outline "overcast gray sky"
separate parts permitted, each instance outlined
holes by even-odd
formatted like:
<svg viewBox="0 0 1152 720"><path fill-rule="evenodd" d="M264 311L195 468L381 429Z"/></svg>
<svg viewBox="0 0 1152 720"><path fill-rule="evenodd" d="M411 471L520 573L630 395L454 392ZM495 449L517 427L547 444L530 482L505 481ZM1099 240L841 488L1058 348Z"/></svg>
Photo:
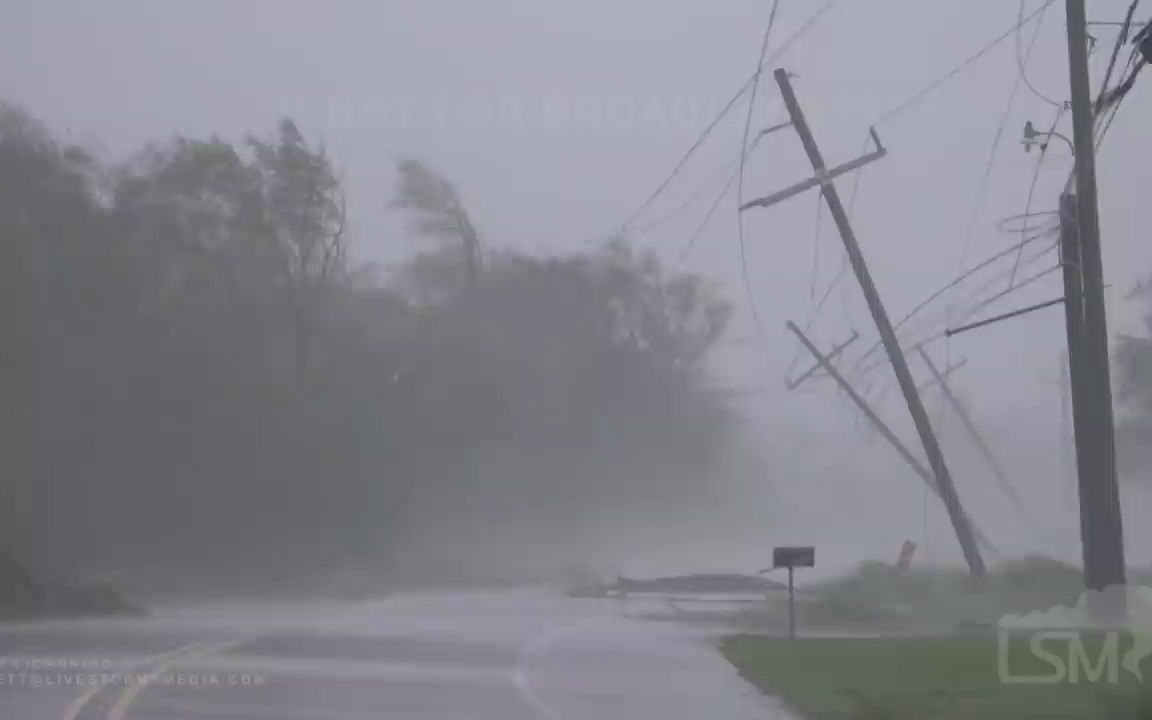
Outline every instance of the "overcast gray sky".
<svg viewBox="0 0 1152 720"><path fill-rule="evenodd" d="M141 0L31 2L1 1L0 96L22 103L58 130L115 158L151 139L218 132L235 140L291 114L310 135L323 138L348 184L358 258L386 263L414 249L387 207L394 157L407 154L429 160L457 182L489 244L569 250L610 233L646 198L711 118L754 69L771 1L591 0L564 3L541 0L398 2L271 0L172 2ZM968 264L1014 242L1015 236L994 230L996 219L1023 211L1036 153L1025 154L1018 140L1025 119L1047 128L1056 111L1022 87L1010 112L982 205L975 204L989 152L1018 73L1011 39L917 106L878 128L892 154L865 170L855 216L857 233L886 303L897 317ZM780 381L793 350L782 324L810 312L817 197L811 193L746 217L747 258L752 291L766 330L765 341L730 345L718 360L718 372L731 387L767 389L747 401L779 472L819 479L801 499L833 492L846 507L870 500L902 509L880 548L920 529L918 481L855 427L844 400L827 385L787 396ZM1019 7L1009 0L842 0L778 63L798 73L794 84L826 157L834 164L858 155L868 125L1015 23ZM1062 346L1062 313L1055 308L936 346L938 357L970 360L956 384L997 441L1018 458L1033 500L1067 508L1067 484L1059 475L1059 394L1052 387ZM1122 109L1100 157L1101 203L1113 329L1138 322L1139 310L1122 299L1128 287L1152 268L1152 254L1141 219L1152 183L1147 130L1152 97L1145 77ZM720 185L715 180L737 154L746 113L740 105L637 225L655 220L704 187L709 197L637 241L675 261ZM754 337L742 285L733 196L727 199L683 263L724 283L739 308L733 339ZM753 198L811 174L794 133L786 131L768 138L749 158L745 194ZM1058 102L1068 97L1062 3L1055 3L1045 18L1028 66L1032 84ZM827 346L857 327L870 342L874 334L850 276L826 308L812 335ZM1037 186L1034 209L1052 209L1071 162L1063 145L1054 146ZM821 289L833 278L842 258L838 236L825 216L815 285ZM823 3L812 0L783 0L774 46ZM781 118L775 85L766 75L753 118L757 129ZM1058 274L994 307L1006 309L1060 294ZM1088 5L1093 20L1120 20L1126 0L1095 0ZM990 479L979 477L960 489L998 513ZM1093 64L1098 82L1116 31L1101 26ZM895 391L880 404L907 437L913 437ZM820 450L818 464L795 450L805 436ZM826 518L813 511L789 531L802 536L806 523ZM864 476L893 478L844 482L849 467ZM1074 527L1062 527L1062 548L1075 538ZM998 520L1011 535L1011 518Z"/></svg>

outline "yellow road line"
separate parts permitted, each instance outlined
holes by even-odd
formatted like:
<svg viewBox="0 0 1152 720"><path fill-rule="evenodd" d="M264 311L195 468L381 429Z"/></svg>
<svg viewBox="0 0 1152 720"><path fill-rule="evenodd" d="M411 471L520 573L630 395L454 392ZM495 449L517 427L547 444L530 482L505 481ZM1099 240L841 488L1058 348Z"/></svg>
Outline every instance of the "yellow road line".
<svg viewBox="0 0 1152 720"><path fill-rule="evenodd" d="M140 662L130 666L123 671L125 674L140 671L148 668L157 663L163 663L184 654L191 654L203 649L211 648L218 643L211 641L197 641L177 648L173 650L145 658ZM103 684L95 684L67 706L62 720L77 720L86 707L94 701L103 688Z"/></svg>
<svg viewBox="0 0 1152 720"><path fill-rule="evenodd" d="M243 638L213 644L176 655L173 655L150 667L149 674L159 674L167 671L184 660L209 656L226 650L245 642ZM150 682L147 678L141 681L128 685L109 711L106 720L125 720L126 714L130 707L147 688Z"/></svg>
<svg viewBox="0 0 1152 720"><path fill-rule="evenodd" d="M127 668L125 672L133 672L147 667L153 663L162 662L168 658L181 653L192 652L212 643L205 640L188 644L158 655L153 655ZM84 694L74 700L64 712L64 720L76 720L91 701L97 697L104 686L96 684L86 690Z"/></svg>

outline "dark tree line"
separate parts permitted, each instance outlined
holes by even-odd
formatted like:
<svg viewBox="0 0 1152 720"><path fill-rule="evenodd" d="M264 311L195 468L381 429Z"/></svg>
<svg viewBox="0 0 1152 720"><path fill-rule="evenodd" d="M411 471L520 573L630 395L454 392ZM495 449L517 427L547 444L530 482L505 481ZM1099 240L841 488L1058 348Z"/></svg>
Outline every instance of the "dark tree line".
<svg viewBox="0 0 1152 720"><path fill-rule="evenodd" d="M585 254L541 258L483 245L454 187L418 161L401 163L395 204L415 220L410 246L420 250L394 277L376 280L351 263L343 191L323 148L307 141L290 121L245 143L178 138L145 148L125 162L107 163L59 140L21 110L0 105L0 545L33 564L62 573L139 575L196 587L305 587L343 563L378 569L381 578L400 573L419 537L441 538L447 550L418 562L442 563L446 572L476 571L475 530L519 521L560 542L595 527L604 514L643 519L653 505L691 514L708 502L708 473L725 445L731 414L708 387L704 363L728 320L728 307L699 277L669 273L653 259L617 242Z"/></svg>
<svg viewBox="0 0 1152 720"><path fill-rule="evenodd" d="M1115 350L1115 357L1118 368L1117 405L1120 411L1117 433L1118 464L1126 479L1136 482L1152 483L1152 305L1149 305L1145 318L1145 332L1141 334L1124 334L1119 337ZM1152 285L1141 283L1133 294L1134 301L1148 303L1152 298Z"/></svg>

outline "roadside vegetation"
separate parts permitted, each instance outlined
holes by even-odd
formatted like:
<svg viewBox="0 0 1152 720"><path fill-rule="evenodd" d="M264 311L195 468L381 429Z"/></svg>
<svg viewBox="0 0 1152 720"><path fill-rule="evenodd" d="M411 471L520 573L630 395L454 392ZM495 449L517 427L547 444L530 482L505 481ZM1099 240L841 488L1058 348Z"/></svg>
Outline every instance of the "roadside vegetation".
<svg viewBox="0 0 1152 720"><path fill-rule="evenodd" d="M48 618L58 618L97 615L143 615L143 610L128 601L114 589L106 585L82 585L46 578L19 562L0 552L0 622Z"/></svg>
<svg viewBox="0 0 1152 720"><path fill-rule="evenodd" d="M722 643L722 653L752 684L775 696L807 720L1000 720L1037 718L1142 720L1152 717L1152 688L1123 668L1100 665L1102 636L1085 637L1084 653L1090 664L1072 671L1070 658L1060 682L1005 682L1000 662L1017 679L1050 676L1058 670L1030 647L1032 636L1024 630L1001 636L996 623L1007 613L1018 614L1077 604L1084 585L1078 569L1045 557L1034 556L1003 563L978 584L962 569L922 568L899 572L883 563L865 563L853 574L805 587L797 609L801 637L794 642L782 637L787 615L782 607L742 615L734 624L744 632L758 632L730 637ZM1131 584L1149 584L1149 572L1137 572L1129 579ZM1131 635L1119 639L1122 648L1131 648ZM1053 644L1047 649L1059 655L1064 646ZM1001 641L1007 649L1004 659L999 656ZM1098 678L1090 675L1102 667L1106 672ZM1152 663L1146 661L1149 677L1152 681Z"/></svg>
<svg viewBox="0 0 1152 720"><path fill-rule="evenodd" d="M993 631L998 620L1007 613L1020 614L1060 605L1075 606L1084 587L1080 570L1059 561L1040 556L1031 556L1003 563L992 570L984 581L976 584L963 568L921 567L900 572L882 562L865 562L852 574L803 586L798 591L797 610L801 625L819 632L895 633L912 634ZM785 607L779 602L771 606L733 614L732 623L745 631L776 631L786 627ZM1145 571L1130 573L1130 584L1152 584L1152 573Z"/></svg>
<svg viewBox="0 0 1152 720"><path fill-rule="evenodd" d="M289 119L243 139L173 136L118 158L101 157L58 136L28 113L0 101L0 399L0 542L13 556L61 577L104 577L133 592L372 595L402 585L436 586L449 578L474 584L519 577L581 557L574 543L596 529L710 507L713 489L702 483L724 458L736 416L707 376L709 354L727 326L730 308L709 282L614 240L566 253L526 253L484 235L455 185L419 160L398 161L393 183L360 191L411 224L384 237L358 225L333 159ZM399 258L389 269L358 260L383 256ZM509 557L508 547L531 547L530 559ZM0 595L16 597L20 589L0 585Z"/></svg>

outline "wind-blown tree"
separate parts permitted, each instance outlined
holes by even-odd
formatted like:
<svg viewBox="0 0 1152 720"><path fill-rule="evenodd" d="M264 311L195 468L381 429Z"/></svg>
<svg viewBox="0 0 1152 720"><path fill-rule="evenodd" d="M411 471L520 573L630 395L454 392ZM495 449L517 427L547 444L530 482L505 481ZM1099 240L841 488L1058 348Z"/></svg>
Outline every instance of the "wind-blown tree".
<svg viewBox="0 0 1152 720"><path fill-rule="evenodd" d="M248 141L255 154L255 167L262 180L266 219L277 246L287 257L291 290L290 297L294 300L299 359L302 367L308 366L312 336L317 330L316 312L324 312L332 286L338 275L347 271L347 249L345 240L346 204L332 165L322 148L310 148L292 120L281 120L278 135L273 143L253 136Z"/></svg>
<svg viewBox="0 0 1152 720"><path fill-rule="evenodd" d="M709 506L709 477L732 417L707 386L707 352L725 328L729 309L713 288L697 277L670 273L651 257L617 243L590 253L539 258L491 247L480 275L478 235L451 184L414 162L403 171L397 196L421 223L418 231L452 241L417 254L392 283L369 281L348 259L343 191L326 154L286 120L272 133L237 145L220 138L176 138L150 147L111 167L56 139L28 115L6 107L0 111L0 481L0 544L31 563L55 570L163 579L174 588L304 588L320 584L337 564L353 564L364 577L438 579L485 560L479 575L496 573L500 541L545 547L560 562L580 538L610 525L649 524L656 510L699 514Z"/></svg>
<svg viewBox="0 0 1152 720"><path fill-rule="evenodd" d="M409 211L414 216L413 228L419 235L435 240L460 243L464 274L465 288L474 288L481 268L481 252L479 236L463 204L456 186L422 162L414 159L402 159L397 164L398 180L392 206Z"/></svg>
<svg viewBox="0 0 1152 720"><path fill-rule="evenodd" d="M730 309L704 282L686 277L666 276L651 256L639 256L620 243L586 256L535 259L514 253L491 253L482 282L473 292L441 305L428 317L428 329L463 363L496 388L491 402L460 403L458 421L471 431L462 438L466 448L447 493L435 483L422 483L415 491L427 501L418 519L436 561L470 562L485 557L484 537L517 549L532 548L546 558L579 561L596 534L607 528L648 527L648 535L671 537L674 524L704 520L713 506L711 475L723 450L731 415L707 385L703 356L724 330Z"/></svg>

